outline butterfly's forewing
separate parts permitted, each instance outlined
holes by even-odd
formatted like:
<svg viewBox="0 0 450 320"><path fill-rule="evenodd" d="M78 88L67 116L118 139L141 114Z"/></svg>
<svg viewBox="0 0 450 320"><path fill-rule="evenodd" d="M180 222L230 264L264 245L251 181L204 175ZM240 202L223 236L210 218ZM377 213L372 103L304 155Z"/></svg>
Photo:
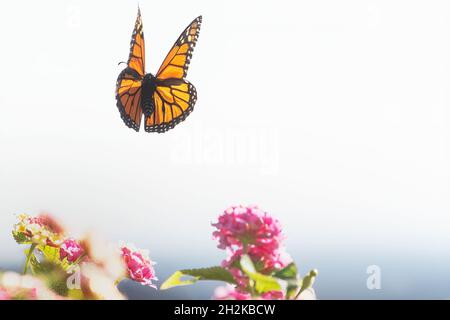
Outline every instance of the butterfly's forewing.
<svg viewBox="0 0 450 320"><path fill-rule="evenodd" d="M141 16L140 9L138 9L138 13L135 24L130 45L130 51L129 58L127 63L128 67L134 69L141 77L145 77L145 46L144 39L143 26Z"/></svg>
<svg viewBox="0 0 450 320"><path fill-rule="evenodd" d="M184 30L164 60L156 75L157 78L162 80L170 78L183 79L185 78L196 42L198 38L202 20L202 16L199 16Z"/></svg>
<svg viewBox="0 0 450 320"><path fill-rule="evenodd" d="M159 70L156 75L156 89L153 95L154 111L145 121L145 130L149 132L164 132L172 128L177 124L184 120L193 110L197 97L196 90L194 86L184 79L186 75L195 45L198 38L202 19L200 15L186 28L175 43L163 62Z"/></svg>
<svg viewBox="0 0 450 320"><path fill-rule="evenodd" d="M134 130L139 131L142 115L141 103L142 89L142 80L145 74L145 49L143 29L140 11L139 9L130 45L130 53L126 68L121 72L117 80L116 87L116 94L117 106L120 112L122 118L126 125Z"/></svg>

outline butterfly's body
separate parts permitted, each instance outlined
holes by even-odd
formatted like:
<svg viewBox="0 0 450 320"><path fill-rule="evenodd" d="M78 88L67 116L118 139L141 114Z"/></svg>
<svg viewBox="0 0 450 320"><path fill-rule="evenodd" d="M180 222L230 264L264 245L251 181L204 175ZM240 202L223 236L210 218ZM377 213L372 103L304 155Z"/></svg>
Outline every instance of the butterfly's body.
<svg viewBox="0 0 450 320"><path fill-rule="evenodd" d="M139 9L132 37L130 49L130 54L127 66L120 74L117 80L116 89L117 106L126 125L139 132L142 116L144 116L145 131L162 133L173 128L187 117L193 110L197 97L195 87L185 79L193 49L198 38L202 17L198 17L186 28L177 40L155 75L145 72L145 49L143 27Z"/></svg>
<svg viewBox="0 0 450 320"><path fill-rule="evenodd" d="M156 85L157 87L156 80L157 80L155 76L150 73L149 73L144 76L144 77L142 81L142 94L141 107L144 115L148 117L154 112L154 109L153 96L156 90Z"/></svg>

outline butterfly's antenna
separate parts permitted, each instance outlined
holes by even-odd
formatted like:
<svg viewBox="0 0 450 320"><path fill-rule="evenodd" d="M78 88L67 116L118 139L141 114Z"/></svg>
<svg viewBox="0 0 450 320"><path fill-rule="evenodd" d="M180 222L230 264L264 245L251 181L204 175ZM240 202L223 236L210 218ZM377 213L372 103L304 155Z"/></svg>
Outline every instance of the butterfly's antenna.
<svg viewBox="0 0 450 320"><path fill-rule="evenodd" d="M124 61L120 62L119 61L118 65L122 64L126 64L126 62L122 62Z"/></svg>

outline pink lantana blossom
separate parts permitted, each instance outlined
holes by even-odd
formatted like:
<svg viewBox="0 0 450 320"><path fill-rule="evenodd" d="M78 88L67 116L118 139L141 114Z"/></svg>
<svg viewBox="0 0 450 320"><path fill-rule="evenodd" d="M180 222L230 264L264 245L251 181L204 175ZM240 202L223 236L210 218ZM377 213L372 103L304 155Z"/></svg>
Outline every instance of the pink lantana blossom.
<svg viewBox="0 0 450 320"><path fill-rule="evenodd" d="M284 300L285 298L284 293L281 291L271 291L262 294L261 297L262 300Z"/></svg>
<svg viewBox="0 0 450 320"><path fill-rule="evenodd" d="M285 268L292 260L287 254L277 251L272 253L262 252L256 248L250 247L247 252L248 256L250 257L258 272L265 274L269 274L275 270ZM249 277L239 268L239 262L243 253L243 249L239 249L226 259L222 261L222 267L228 270L233 276L238 288L245 289L249 283Z"/></svg>
<svg viewBox="0 0 450 320"><path fill-rule="evenodd" d="M234 287L230 285L225 286L217 287L215 290L213 299L218 300L251 300L252 298L250 294L249 293L238 290Z"/></svg>
<svg viewBox="0 0 450 320"><path fill-rule="evenodd" d="M271 291L263 294L257 297L253 297L250 293L243 291L230 285L215 288L213 299L218 300L255 300L253 299L262 300L280 300L284 299L284 295L282 291Z"/></svg>
<svg viewBox="0 0 450 320"><path fill-rule="evenodd" d="M14 225L13 234L18 242L31 242L38 245L46 245L56 247L60 245L64 237L64 231L60 224L52 217L46 214L42 214L35 217L24 214L19 214L18 219L19 221Z"/></svg>
<svg viewBox="0 0 450 320"><path fill-rule="evenodd" d="M250 281L249 277L239 268L238 267L224 266L230 272L234 279L236 283L237 288L241 289L242 290L246 290L249 285Z"/></svg>
<svg viewBox="0 0 450 320"><path fill-rule="evenodd" d="M235 291L239 293L247 292L250 282L248 275L243 271L240 265L240 261L243 255L248 255L255 267L257 272L269 275L275 271L286 267L292 260L284 251L283 243L284 237L281 231L281 226L279 222L268 214L260 209L256 206L232 206L225 210L223 214L219 216L218 222L213 224L216 229L213 233L213 237L219 241L218 247L227 250L229 254L228 258L222 262L222 267L228 270L232 275L236 283ZM283 292L279 291L270 292L250 298L256 299L257 298L270 300L284 298Z"/></svg>
<svg viewBox="0 0 450 320"><path fill-rule="evenodd" d="M219 241L218 247L222 249L230 249L234 251L236 248L240 248L244 246L253 245L257 246L264 250L272 251L277 249L282 241L281 228L279 222L261 210L256 206L232 206L225 210L225 212L218 218L218 222L212 225L218 230L213 232L213 237Z"/></svg>
<svg viewBox="0 0 450 320"><path fill-rule="evenodd" d="M144 285L145 285L155 288L157 287L151 282L157 280L153 266L155 264L150 259L147 251L137 249L132 246L122 246L121 250L122 256L127 267L128 274L129 278Z"/></svg>
<svg viewBox="0 0 450 320"><path fill-rule="evenodd" d="M11 300L12 298L10 294L5 290L7 289L1 288L0 289L0 300Z"/></svg>
<svg viewBox="0 0 450 320"><path fill-rule="evenodd" d="M72 239L66 239L61 245L59 251L60 255L60 259L62 260L67 257L67 261L71 262L72 263L78 260L80 256L84 253L84 249L82 247L76 240Z"/></svg>
<svg viewBox="0 0 450 320"><path fill-rule="evenodd" d="M258 272L265 273L269 273L277 269L281 269L287 266L292 260L288 254L281 249L273 251L269 251L263 250L259 247L255 246L249 246L246 253L251 259L255 266ZM239 262L241 257L244 253L243 249L239 249L231 253L231 254L227 259L222 262L222 267L227 268L231 268L239 266Z"/></svg>

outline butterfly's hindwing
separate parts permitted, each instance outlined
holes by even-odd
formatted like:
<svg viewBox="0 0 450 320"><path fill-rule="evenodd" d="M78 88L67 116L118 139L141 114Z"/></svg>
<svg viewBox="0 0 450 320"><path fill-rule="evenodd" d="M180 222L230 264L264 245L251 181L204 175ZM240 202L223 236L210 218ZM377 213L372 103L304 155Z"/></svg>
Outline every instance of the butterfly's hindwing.
<svg viewBox="0 0 450 320"><path fill-rule="evenodd" d="M197 99L197 95L195 87L190 83L184 80L176 79L167 79L169 80L158 81L153 95L154 109L153 113L148 117L145 118L145 130L148 132L154 132L163 133L175 127L179 123L185 120L188 115L193 111L195 103Z"/></svg>
<svg viewBox="0 0 450 320"><path fill-rule="evenodd" d="M125 68L120 74L117 80L116 87L116 94L117 106L121 115L121 117L126 125L136 131L139 131L142 115L141 103L142 83L143 82L136 77L136 70L129 68Z"/></svg>

